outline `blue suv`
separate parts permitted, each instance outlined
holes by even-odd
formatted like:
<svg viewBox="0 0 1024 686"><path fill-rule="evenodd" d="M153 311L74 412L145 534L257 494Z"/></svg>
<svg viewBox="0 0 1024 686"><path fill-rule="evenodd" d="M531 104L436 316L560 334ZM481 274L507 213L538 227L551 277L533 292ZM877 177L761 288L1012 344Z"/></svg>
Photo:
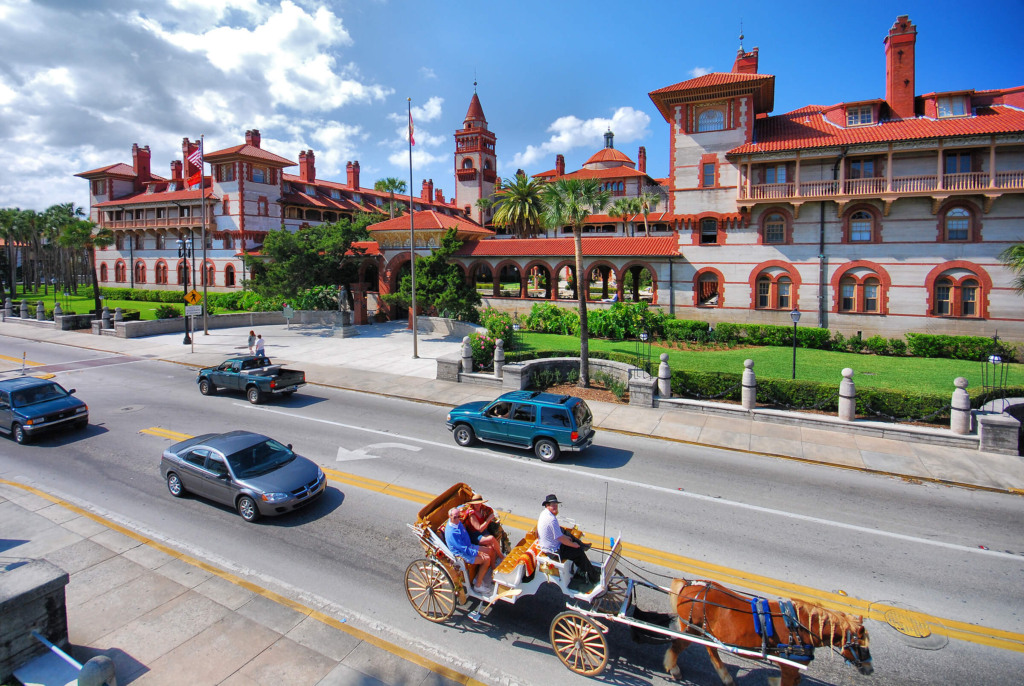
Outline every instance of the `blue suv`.
<svg viewBox="0 0 1024 686"><path fill-rule="evenodd" d="M36 434L56 428L85 428L88 424L88 407L84 402L73 396L75 389L69 391L53 381L34 377L19 377L0 381L0 431L11 435L17 443L23 444Z"/></svg>
<svg viewBox="0 0 1024 686"><path fill-rule="evenodd" d="M477 401L464 404L453 409L447 415L446 424L459 446L470 446L477 440L523 448L531 448L540 459L546 462L556 461L562 451L579 451L591 445L595 433L592 427L592 413L584 400L573 396L558 395L536 391L513 391L504 394L493 401Z"/></svg>

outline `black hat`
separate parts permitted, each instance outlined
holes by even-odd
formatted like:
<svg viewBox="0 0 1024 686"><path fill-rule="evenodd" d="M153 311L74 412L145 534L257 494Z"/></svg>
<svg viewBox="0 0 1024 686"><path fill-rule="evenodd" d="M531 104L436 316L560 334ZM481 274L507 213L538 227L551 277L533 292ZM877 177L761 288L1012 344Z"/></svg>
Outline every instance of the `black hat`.
<svg viewBox="0 0 1024 686"><path fill-rule="evenodd" d="M555 494L548 494L542 503L543 507L553 503L560 504L560 502L557 498Z"/></svg>

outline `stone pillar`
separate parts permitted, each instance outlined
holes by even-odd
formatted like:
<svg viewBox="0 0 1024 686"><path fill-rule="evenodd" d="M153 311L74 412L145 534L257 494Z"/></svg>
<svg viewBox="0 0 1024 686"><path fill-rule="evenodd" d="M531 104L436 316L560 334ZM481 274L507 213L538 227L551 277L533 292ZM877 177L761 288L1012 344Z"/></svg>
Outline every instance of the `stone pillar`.
<svg viewBox="0 0 1024 686"><path fill-rule="evenodd" d="M120 307L116 307L113 320L115 323L119 322L123 322L123 309Z"/></svg>
<svg viewBox="0 0 1024 686"><path fill-rule="evenodd" d="M658 395L662 398L671 398L671 371L668 362L669 355L663 352L660 356L660 361L658 371Z"/></svg>
<svg viewBox="0 0 1024 686"><path fill-rule="evenodd" d="M20 317L23 319L28 319L28 307L27 300L23 298L20 305Z"/></svg>
<svg viewBox="0 0 1024 686"><path fill-rule="evenodd" d="M473 362L472 349L469 336L463 337L462 346L462 369L463 373L473 373Z"/></svg>
<svg viewBox="0 0 1024 686"><path fill-rule="evenodd" d="M44 302L41 300L37 302L36 311L36 321L45 321L46 319Z"/></svg>
<svg viewBox="0 0 1024 686"><path fill-rule="evenodd" d="M63 312L60 303L56 303L54 307L53 313L55 322L57 317L63 316Z"/></svg>
<svg viewBox="0 0 1024 686"><path fill-rule="evenodd" d="M854 371L850 368L845 368L841 371L843 378L840 384L838 410L838 419L850 422L854 421L856 414L856 394L855 385L852 379Z"/></svg>
<svg viewBox="0 0 1024 686"><path fill-rule="evenodd" d="M503 368L505 361L504 343L502 339L497 339L495 344L494 357L494 376L499 379L503 378Z"/></svg>
<svg viewBox="0 0 1024 686"><path fill-rule="evenodd" d="M354 304L353 315L353 321L355 325L364 325L368 324L366 296L367 297L366 283L356 283L352 285L352 292Z"/></svg>
<svg viewBox="0 0 1024 686"><path fill-rule="evenodd" d="M102 310L101 317L101 329L108 329L112 328L111 317L109 309L107 306L104 306Z"/></svg>
<svg viewBox="0 0 1024 686"><path fill-rule="evenodd" d="M11 298L5 298L4 307L4 317L13 317L13 306Z"/></svg>
<svg viewBox="0 0 1024 686"><path fill-rule="evenodd" d="M957 377L954 381L955 390L952 395L951 404L951 411L950 430L954 433L964 435L971 433L971 408L969 395L966 389L968 386L968 380L963 377Z"/></svg>
<svg viewBox="0 0 1024 686"><path fill-rule="evenodd" d="M753 410L756 406L756 390L757 384L755 374L753 370L754 362L751 358L744 361L744 369L741 381L741 403L744 410Z"/></svg>

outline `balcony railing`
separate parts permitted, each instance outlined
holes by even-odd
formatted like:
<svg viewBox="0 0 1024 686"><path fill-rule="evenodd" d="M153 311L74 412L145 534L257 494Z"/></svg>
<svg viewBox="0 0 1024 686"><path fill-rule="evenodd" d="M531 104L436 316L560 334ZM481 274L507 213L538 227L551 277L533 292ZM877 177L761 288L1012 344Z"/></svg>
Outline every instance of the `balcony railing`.
<svg viewBox="0 0 1024 686"><path fill-rule="evenodd" d="M181 217L159 218L124 220L109 220L101 218L99 223L101 227L112 229L153 228L168 228L198 226L202 223L202 216L194 217ZM207 220L209 224L211 217L208 217Z"/></svg>
<svg viewBox="0 0 1024 686"><path fill-rule="evenodd" d="M740 186L740 200L767 200L801 198L809 199L840 196L873 196L919 194L942 192L962 192L1024 190L1024 170L997 172L993 176L986 172L975 172L938 175L920 175L893 177L889 188L884 177L849 179L843 180L841 189L839 180L820 180L801 182L797 193L796 183L753 184L748 187Z"/></svg>
<svg viewBox="0 0 1024 686"><path fill-rule="evenodd" d="M460 169L456 170L456 175L457 179L464 181L470 181L476 179L477 171L475 168L468 168L464 169Z"/></svg>

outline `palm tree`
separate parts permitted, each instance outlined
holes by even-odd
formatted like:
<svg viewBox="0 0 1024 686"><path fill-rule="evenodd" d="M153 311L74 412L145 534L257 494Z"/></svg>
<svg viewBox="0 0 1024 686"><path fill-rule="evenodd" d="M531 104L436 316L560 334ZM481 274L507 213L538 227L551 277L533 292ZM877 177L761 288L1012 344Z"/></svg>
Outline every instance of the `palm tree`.
<svg viewBox="0 0 1024 686"><path fill-rule="evenodd" d="M536 236L540 227L544 206L542 195L545 183L536 179L530 179L524 174L518 174L513 177L502 181L500 190L496 191L494 205L496 209L492 220L495 225L509 228L511 233L521 238L531 238Z"/></svg>
<svg viewBox="0 0 1024 686"><path fill-rule="evenodd" d="M477 200L475 204L478 210L480 211L481 225L485 225L487 223L485 220L486 213L494 206L494 200L490 197L482 197Z"/></svg>
<svg viewBox="0 0 1024 686"><path fill-rule="evenodd" d="M1024 295L1024 243L1019 243L1008 247L1001 252L999 256L1000 261L1009 269L1016 274L1012 282L1012 286L1018 294Z"/></svg>
<svg viewBox="0 0 1024 686"><path fill-rule="evenodd" d="M28 292L28 282L35 282L38 288L39 282L38 263L42 242L42 215L34 210L20 210L16 220L16 231L17 239L22 243L21 254L22 278L22 292ZM31 250L31 256L26 259L24 246L29 246Z"/></svg>
<svg viewBox="0 0 1024 686"><path fill-rule="evenodd" d="M628 234L632 236L636 233L634 229L636 215L641 212L640 198L636 197L629 198L619 198L613 204L608 213L610 217L616 218L621 217L631 225ZM632 220L627 219L632 216Z"/></svg>
<svg viewBox="0 0 1024 686"><path fill-rule="evenodd" d="M6 262L10 270L8 282L10 286L10 298L16 297L16 276L18 233L17 219L20 213L20 208L2 208L0 212L0 235L4 240L6 252ZM3 285L4 279L0 277L0 299L6 300Z"/></svg>
<svg viewBox="0 0 1024 686"><path fill-rule="evenodd" d="M588 217L593 213L604 209L610 198L610 193L601 189L600 183L595 179L582 179L562 177L543 188L544 214L545 222L549 228L556 228L568 225L572 227L574 239L576 272L575 277L580 319L580 343L581 347L579 387L589 387L589 333L587 319L587 294L589 283L583 271L582 240L582 229Z"/></svg>
<svg viewBox="0 0 1024 686"><path fill-rule="evenodd" d="M375 182L374 187L376 191L387 192L390 194L389 209L389 217L394 219L395 199L395 193L403 193L406 189L406 185L404 181L394 177L386 177Z"/></svg>
<svg viewBox="0 0 1024 686"><path fill-rule="evenodd" d="M649 231L648 216L652 210L656 208L662 198L661 187L657 186L647 186L636 199L640 212L644 215L645 235L649 237Z"/></svg>
<svg viewBox="0 0 1024 686"><path fill-rule="evenodd" d="M101 311L100 290L96 266L95 249L109 247L114 241L113 232L107 228L98 228L92 221L84 219L78 219L63 226L60 238L61 243L72 250L73 254L84 251L89 264L93 289L95 309L98 317Z"/></svg>

